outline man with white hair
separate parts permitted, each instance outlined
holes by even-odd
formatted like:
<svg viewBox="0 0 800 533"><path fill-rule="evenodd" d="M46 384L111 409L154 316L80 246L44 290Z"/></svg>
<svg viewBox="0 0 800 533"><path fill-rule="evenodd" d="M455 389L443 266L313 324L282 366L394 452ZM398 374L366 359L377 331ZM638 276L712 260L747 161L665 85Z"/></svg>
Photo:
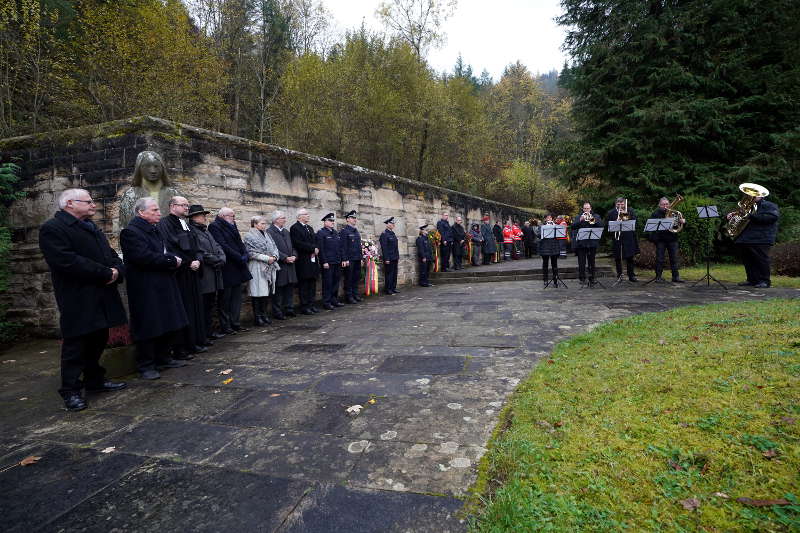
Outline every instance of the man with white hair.
<svg viewBox="0 0 800 533"><path fill-rule="evenodd" d="M298 294L300 302L300 313L309 315L319 311L313 305L316 289L316 279L319 274L319 267L318 258L319 250L316 244L316 235L314 229L308 224L310 217L308 209L302 208L297 211L297 222L290 227L290 235L293 246L297 251L296 272L298 280Z"/></svg>
<svg viewBox="0 0 800 533"><path fill-rule="evenodd" d="M295 270L295 263L297 255L291 240L290 232L285 226L287 217L283 211L276 210L271 215L272 224L267 230L278 248L280 269L276 276L276 293L272 300L273 318L280 320L295 316L293 298L293 286L298 282Z"/></svg>
<svg viewBox="0 0 800 533"><path fill-rule="evenodd" d="M240 317L242 301L242 285L252 279L248 266L249 256L235 221L235 212L226 206L219 210L216 218L208 227L209 231L225 253L226 261L222 268L223 284L224 289L218 293L218 304L220 328L220 332L224 334L233 334L248 330L240 325Z"/></svg>
<svg viewBox="0 0 800 533"><path fill-rule="evenodd" d="M60 326L63 339L61 351L61 386L59 390L67 410L78 411L88 407L80 392L85 387L87 391L113 391L125 388L126 384L105 380L105 369L98 362L107 342L109 328L125 324L127 319L117 288L123 278L124 268L119 256L110 246L105 236L91 220L97 208L88 191L81 189L67 189L60 194L58 202L59 211L40 228L39 245L51 272L53 287L60 316Z"/></svg>

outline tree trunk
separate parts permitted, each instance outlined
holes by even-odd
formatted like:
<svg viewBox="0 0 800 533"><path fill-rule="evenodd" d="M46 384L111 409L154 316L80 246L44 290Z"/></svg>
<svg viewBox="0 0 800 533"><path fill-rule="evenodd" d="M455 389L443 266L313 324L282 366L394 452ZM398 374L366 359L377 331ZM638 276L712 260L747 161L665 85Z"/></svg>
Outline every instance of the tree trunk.
<svg viewBox="0 0 800 533"><path fill-rule="evenodd" d="M423 128L420 148L417 168L416 177L417 181L422 181L422 174L425 152L427 148L428 130L429 125L428 120L429 115L426 111L423 121Z"/></svg>

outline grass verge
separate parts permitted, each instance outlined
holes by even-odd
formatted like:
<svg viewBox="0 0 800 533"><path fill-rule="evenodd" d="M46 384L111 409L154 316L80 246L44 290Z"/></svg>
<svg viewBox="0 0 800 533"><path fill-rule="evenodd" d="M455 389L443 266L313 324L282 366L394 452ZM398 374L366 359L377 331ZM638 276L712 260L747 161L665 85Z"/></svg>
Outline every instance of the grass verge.
<svg viewBox="0 0 800 533"><path fill-rule="evenodd" d="M505 413L508 429L494 436L482 463L477 486L483 498L472 523L472 531L785 531L800 529L800 300L781 300L688 307L663 313L639 315L610 323L557 345L550 359L543 361L510 400Z"/></svg>
<svg viewBox="0 0 800 533"><path fill-rule="evenodd" d="M714 263L710 265L710 272L714 277L727 284L734 284L746 280L745 268L740 264ZM771 283L773 287L800 288L800 277L779 276L773 273L771 276ZM681 277L688 281L693 281L701 279L706 273L706 267L704 264L691 267L680 268L680 273ZM665 279L670 280L670 273L668 269L664 272ZM642 269L642 272L648 272L653 273L653 269Z"/></svg>

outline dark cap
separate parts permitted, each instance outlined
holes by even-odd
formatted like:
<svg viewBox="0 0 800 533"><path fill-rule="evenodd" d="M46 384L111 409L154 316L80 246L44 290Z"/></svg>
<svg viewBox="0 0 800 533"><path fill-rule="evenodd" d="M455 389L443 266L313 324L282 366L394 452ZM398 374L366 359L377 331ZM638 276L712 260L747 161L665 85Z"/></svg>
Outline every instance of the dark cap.
<svg viewBox="0 0 800 533"><path fill-rule="evenodd" d="M320 220L324 222L325 220L335 221L335 214L331 212L327 214Z"/></svg>
<svg viewBox="0 0 800 533"><path fill-rule="evenodd" d="M390 218L384 221L384 224L394 223L394 217L390 217Z"/></svg>
<svg viewBox="0 0 800 533"><path fill-rule="evenodd" d="M357 218L357 214L355 210L352 210L346 214L345 217L346 218Z"/></svg>
<svg viewBox="0 0 800 533"><path fill-rule="evenodd" d="M202 214L208 214L211 212L207 210L204 210L203 206L198 204L194 204L196 205L191 205L189 208L189 213L188 211L187 217L191 217L195 215Z"/></svg>

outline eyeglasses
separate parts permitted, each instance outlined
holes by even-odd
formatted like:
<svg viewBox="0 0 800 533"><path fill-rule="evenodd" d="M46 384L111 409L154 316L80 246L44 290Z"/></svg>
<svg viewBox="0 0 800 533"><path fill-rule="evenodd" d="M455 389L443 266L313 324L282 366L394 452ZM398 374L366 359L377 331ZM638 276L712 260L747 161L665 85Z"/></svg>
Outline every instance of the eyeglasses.
<svg viewBox="0 0 800 533"><path fill-rule="evenodd" d="M94 204L96 203L92 200L88 200L73 199L72 201L76 202L80 202L90 204Z"/></svg>
<svg viewBox="0 0 800 533"><path fill-rule="evenodd" d="M189 207L189 204L187 203L183 203L181 204L172 204L179 207Z"/></svg>

